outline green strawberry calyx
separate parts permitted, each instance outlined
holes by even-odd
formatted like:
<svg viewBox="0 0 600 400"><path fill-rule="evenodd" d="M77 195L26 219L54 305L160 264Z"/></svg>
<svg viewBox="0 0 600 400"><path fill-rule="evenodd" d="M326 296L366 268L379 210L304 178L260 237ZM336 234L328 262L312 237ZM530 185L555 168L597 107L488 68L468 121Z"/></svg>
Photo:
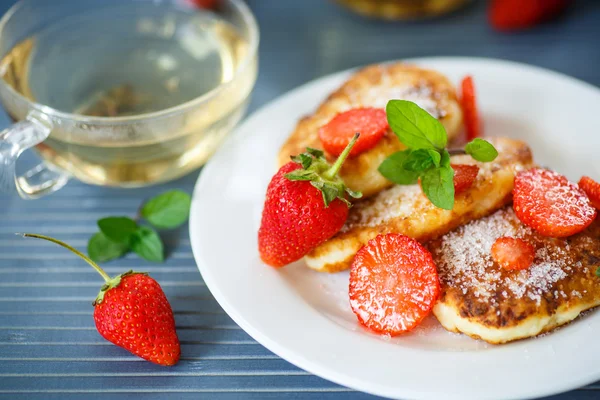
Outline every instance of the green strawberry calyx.
<svg viewBox="0 0 600 400"><path fill-rule="evenodd" d="M26 233L21 236L45 240L59 245L67 249L81 258L91 266L102 276L106 283L101 288L93 304L95 306L102 302L106 293L119 285L123 277L130 275L139 274L148 275L144 272L138 272L131 270L112 278L99 266L87 256L71 246L59 240L43 235L28 233Z"/></svg>
<svg viewBox="0 0 600 400"><path fill-rule="evenodd" d="M349 189L338 174L342 166L359 137L357 132L333 165L330 165L326 159L323 151L311 148L307 148L305 153L290 157L292 161L301 165L302 168L292 171L284 176L291 181L310 181L311 185L318 189L322 194L324 202L326 207L337 198L341 200L351 207L351 203L347 199L346 194L353 198L358 198L362 197L362 193Z"/></svg>
<svg viewBox="0 0 600 400"><path fill-rule="evenodd" d="M126 277L126 276L139 274L144 275L149 275L144 272L139 272L130 270L118 275L105 281L105 284L101 287L99 292L93 304L95 306L101 303L104 299L105 294L110 290L117 287L121 282L122 278Z"/></svg>

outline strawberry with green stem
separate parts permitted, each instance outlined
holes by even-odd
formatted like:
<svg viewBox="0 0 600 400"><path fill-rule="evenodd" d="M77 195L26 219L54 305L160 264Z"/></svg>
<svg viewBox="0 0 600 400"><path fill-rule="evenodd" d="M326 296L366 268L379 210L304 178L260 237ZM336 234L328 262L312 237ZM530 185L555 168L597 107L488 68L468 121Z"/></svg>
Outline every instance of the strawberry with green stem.
<svg viewBox="0 0 600 400"><path fill-rule="evenodd" d="M107 340L144 359L163 366L172 366L178 362L180 355L180 345L176 331L173 313L166 297L159 284L146 273L142 272L129 271L111 278L104 270L88 257L76 249L65 243L56 239L42 235L26 233L22 236L46 240L59 245L69 250L84 260L91 266L104 278L105 282L94 302L94 319L98 332Z"/></svg>
<svg viewBox="0 0 600 400"><path fill-rule="evenodd" d="M322 151L308 148L306 153L295 156L275 174L268 186L262 216L261 224L258 234L258 246L261 259L267 264L276 267L284 266L301 258L313 249L333 236L343 227L348 215L349 202L347 196L358 198L362 195L347 188L338 173L359 137L356 133L350 142L332 166L327 162Z"/></svg>

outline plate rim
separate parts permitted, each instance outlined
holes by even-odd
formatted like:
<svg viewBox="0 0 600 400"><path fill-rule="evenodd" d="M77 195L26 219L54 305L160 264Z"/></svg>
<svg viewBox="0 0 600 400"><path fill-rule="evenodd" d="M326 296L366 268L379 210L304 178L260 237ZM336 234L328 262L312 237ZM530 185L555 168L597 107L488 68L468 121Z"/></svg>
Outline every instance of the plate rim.
<svg viewBox="0 0 600 400"><path fill-rule="evenodd" d="M424 390L417 392L408 390L400 392L401 388L391 391L374 389L366 383L349 376L332 371L327 367L303 357L293 350L279 344L276 340L263 333L237 311L214 281L209 267L204 264L194 237L199 237L198 228L198 201L193 201L201 195L201 187L218 161L220 155L247 125L252 125L253 121L261 119L266 112L277 104L298 96L302 93L331 80L342 80L363 66L359 66L319 77L290 90L278 96L260 107L247 117L243 121L226 140L213 158L209 161L200 174L194 187L192 205L189 221L190 242L195 261L207 287L215 299L235 323L259 343L280 357L306 371L343 386L375 395L393 398L400 396L414 398L432 398L441 392ZM499 58L443 56L445 57L423 57L384 61L375 64L382 64L398 62L416 63L424 65L431 63L485 63L523 69L544 74L587 90L591 90L600 95L600 89L589 83L555 70ZM534 398L551 395L571 390L596 381L600 378L600 370L595 374L583 375L553 386L541 385L535 390L530 390L507 398ZM501 397L490 396L489 400ZM318 103L313 106L316 109Z"/></svg>

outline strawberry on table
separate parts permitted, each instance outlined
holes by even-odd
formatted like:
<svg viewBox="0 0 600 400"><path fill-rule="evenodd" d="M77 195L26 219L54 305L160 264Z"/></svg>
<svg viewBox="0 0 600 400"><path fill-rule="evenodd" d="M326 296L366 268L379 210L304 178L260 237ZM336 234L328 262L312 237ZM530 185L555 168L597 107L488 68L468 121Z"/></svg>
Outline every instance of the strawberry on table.
<svg viewBox="0 0 600 400"><path fill-rule="evenodd" d="M418 325L431 311L440 294L440 286L435 264L430 253L414 239L398 234L378 235L358 251L351 266L349 290L350 304L360 323L375 332L396 335L409 331Z"/></svg>
<svg viewBox="0 0 600 400"><path fill-rule="evenodd" d="M480 168L475 165L455 164L451 164L451 166L454 171L454 180L455 196L465 191L471 187L475 181L479 172Z"/></svg>
<svg viewBox="0 0 600 400"><path fill-rule="evenodd" d="M600 209L600 183L596 182L591 178L587 176L583 176L580 180L578 184L581 189L586 193L592 204L596 209Z"/></svg>
<svg viewBox="0 0 600 400"><path fill-rule="evenodd" d="M537 168L521 172L516 177L513 192L513 205L516 215L524 224L529 226L544 236L555 237L566 237L581 232L591 224L595 218L597 213L585 192L577 185L571 182L564 176L552 171Z"/></svg>
<svg viewBox="0 0 600 400"><path fill-rule="evenodd" d="M473 79L471 76L466 76L461 83L461 104L464 116L466 135L469 141L481 136L481 125L479 117L476 95Z"/></svg>
<svg viewBox="0 0 600 400"><path fill-rule="evenodd" d="M533 262L535 257L535 249L532 245L521 239L510 237L501 237L496 240L492 246L491 251L492 259L503 268L510 270L521 270L529 268Z"/></svg>
<svg viewBox="0 0 600 400"><path fill-rule="evenodd" d="M377 143L384 135L388 128L387 116L385 110L377 108L355 108L339 114L334 117L331 121L319 129L318 134L324 149L330 154L336 156L342 153L342 152L356 133L360 132L360 137L350 152L350 156L355 156L374 147Z"/></svg>
<svg viewBox="0 0 600 400"><path fill-rule="evenodd" d="M333 166L329 165L325 159L323 152L308 148L306 153L292 157L292 161L282 167L271 180L267 190L258 237L258 244L260 256L265 263L274 267L284 266L301 258L313 249L333 236L342 228L347 218L350 204L347 199L347 195L357 198L362 195L348 189L338 175L340 168L360 136L355 134Z"/></svg>
<svg viewBox="0 0 600 400"><path fill-rule="evenodd" d="M101 268L89 258L74 248L60 241L46 236L34 234L24 234L24 236L47 240L66 248L80 257L90 265L105 279L105 283L102 287L94 303L94 318L97 330L105 339L148 361L165 366L171 366L177 363L180 357L180 344L176 333L174 317L169 303L159 284L146 273L130 271L112 278Z"/></svg>
<svg viewBox="0 0 600 400"><path fill-rule="evenodd" d="M567 8L570 2L569 0L492 0L489 10L489 18L490 22L494 28L505 31L529 28L539 23L550 19L558 15Z"/></svg>

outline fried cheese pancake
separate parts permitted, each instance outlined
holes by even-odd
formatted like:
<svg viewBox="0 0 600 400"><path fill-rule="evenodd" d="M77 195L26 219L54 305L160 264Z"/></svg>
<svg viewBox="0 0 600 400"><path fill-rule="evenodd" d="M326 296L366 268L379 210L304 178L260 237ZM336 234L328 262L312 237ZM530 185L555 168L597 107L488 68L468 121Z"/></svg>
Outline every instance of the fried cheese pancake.
<svg viewBox="0 0 600 400"><path fill-rule="evenodd" d="M479 173L472 187L456 196L453 210L446 210L436 207L426 198L418 184L401 186L397 185L383 191L371 198L357 203L350 209L346 224L338 234L309 253L304 259L310 268L323 272L336 272L349 268L355 254L364 245L379 234L400 233L422 242L438 237L470 221L487 215L510 203L516 172L533 167L532 153L524 142L505 138L489 138L500 154L492 163L478 163L469 156L452 156L450 162L458 164L474 164L480 167Z"/></svg>
<svg viewBox="0 0 600 400"><path fill-rule="evenodd" d="M457 99L455 88L445 76L437 72L401 63L368 66L355 74L321 104L315 113L300 120L294 131L280 150L278 161L280 166L288 162L291 156L304 152L307 147L323 149L318 134L319 128L327 123L338 114L353 108L364 107L385 108L388 101L394 99L411 100L440 120L446 129L449 140L457 136L462 125L462 112ZM342 168L340 175L348 187L356 191L361 191L366 198L393 184L381 176L377 169L386 157L405 148L393 132L388 131L375 147L354 157L347 159Z"/></svg>
<svg viewBox="0 0 600 400"><path fill-rule="evenodd" d="M434 314L443 326L450 331L464 333L474 338L497 344L535 336L553 329L574 319L582 312L600 304L600 278L594 274L600 263L600 218L596 220L588 229L574 236L559 239L542 236L520 222L510 205L485 218L472 222L453 231L428 244L437 266L441 285L441 296L434 308ZM491 247L497 238L504 236L521 238L533 245L536 250L534 262L527 270L505 270L492 260Z"/></svg>

